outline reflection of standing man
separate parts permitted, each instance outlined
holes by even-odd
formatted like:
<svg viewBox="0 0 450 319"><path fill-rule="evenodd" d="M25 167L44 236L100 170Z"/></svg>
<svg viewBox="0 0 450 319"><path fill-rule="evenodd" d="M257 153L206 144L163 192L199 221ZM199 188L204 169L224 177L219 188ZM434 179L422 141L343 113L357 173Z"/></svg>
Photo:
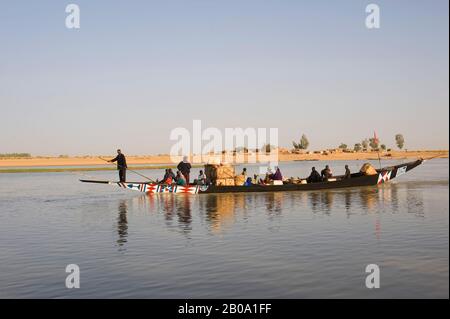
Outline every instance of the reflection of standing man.
<svg viewBox="0 0 450 319"><path fill-rule="evenodd" d="M119 204L118 210L119 212L117 220L117 228L118 236L117 243L119 246L123 246L127 241L128 231L127 210L127 205L126 201L121 201Z"/></svg>
<svg viewBox="0 0 450 319"><path fill-rule="evenodd" d="M117 162L117 168L119 171L119 176L120 182L125 182L126 180L126 167L127 169L126 159L124 155L121 151L119 148L117 151L118 155L113 159L108 162Z"/></svg>
<svg viewBox="0 0 450 319"><path fill-rule="evenodd" d="M178 164L177 169L182 173L186 180L186 184L189 185L189 177L191 166L191 165L188 161L188 157L186 156L184 156L182 161Z"/></svg>

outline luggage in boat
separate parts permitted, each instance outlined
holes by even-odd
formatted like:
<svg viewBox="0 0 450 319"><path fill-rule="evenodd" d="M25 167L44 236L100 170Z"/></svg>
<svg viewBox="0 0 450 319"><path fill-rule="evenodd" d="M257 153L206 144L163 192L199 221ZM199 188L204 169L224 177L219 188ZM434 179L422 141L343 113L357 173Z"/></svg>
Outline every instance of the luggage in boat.
<svg viewBox="0 0 450 319"><path fill-rule="evenodd" d="M364 163L360 171L362 173L366 175L376 175L377 173L376 169L369 163Z"/></svg>
<svg viewBox="0 0 450 319"><path fill-rule="evenodd" d="M234 179L235 174L235 170L233 166L229 165L221 165L217 168L216 172L218 180L219 179Z"/></svg>
<svg viewBox="0 0 450 319"><path fill-rule="evenodd" d="M235 186L235 182L234 178L226 178L224 179L217 179L215 185L218 186Z"/></svg>
<svg viewBox="0 0 450 319"><path fill-rule="evenodd" d="M228 179L232 179L234 185L234 180L235 172L234 167L228 164L223 164L219 165L213 164L206 164L205 167L205 174L207 178L207 180L211 181L212 184L217 185L217 181L220 180ZM225 181L221 181L222 183ZM229 181L226 183L230 183Z"/></svg>

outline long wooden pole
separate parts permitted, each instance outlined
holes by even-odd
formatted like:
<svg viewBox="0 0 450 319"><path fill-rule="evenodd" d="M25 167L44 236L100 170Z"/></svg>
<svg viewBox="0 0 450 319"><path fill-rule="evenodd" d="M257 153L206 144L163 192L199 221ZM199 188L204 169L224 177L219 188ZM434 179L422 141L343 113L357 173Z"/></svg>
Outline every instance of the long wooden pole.
<svg viewBox="0 0 450 319"><path fill-rule="evenodd" d="M379 165L380 171L382 167L381 165L380 148L380 142L376 134L376 132L374 129L374 137L373 141L375 145L376 143L378 157Z"/></svg>
<svg viewBox="0 0 450 319"><path fill-rule="evenodd" d="M381 161L379 147L378 148L378 155L379 167L381 171L382 166L381 165Z"/></svg>

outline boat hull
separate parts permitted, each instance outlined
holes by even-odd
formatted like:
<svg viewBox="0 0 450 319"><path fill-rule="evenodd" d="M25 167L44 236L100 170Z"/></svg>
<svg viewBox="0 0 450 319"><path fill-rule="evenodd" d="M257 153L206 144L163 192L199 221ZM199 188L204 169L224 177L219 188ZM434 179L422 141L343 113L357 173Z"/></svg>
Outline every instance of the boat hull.
<svg viewBox="0 0 450 319"><path fill-rule="evenodd" d="M377 170L377 174L373 175L364 175L361 173L352 174L351 178L347 179L338 176L335 181L331 181L315 183L299 184L269 185L233 186L197 185L182 186L174 185L168 185L140 182L125 182L127 183L118 182L81 180L83 182L109 184L149 194L169 193L178 194L202 194L225 193L271 192L292 191L310 191L326 189L334 189L354 187L374 186L388 182L394 178L400 176L422 164L423 160L417 160L417 161L406 163Z"/></svg>
<svg viewBox="0 0 450 319"><path fill-rule="evenodd" d="M266 192L289 191L306 191L328 189L333 189L355 187L373 186L385 183L409 171L422 163L422 159L417 161L377 170L377 175L372 175L352 174L352 178L344 179L338 177L336 181L314 183L302 184L267 185L237 186L217 186L211 185L205 191L200 190L200 193L223 193L246 192Z"/></svg>

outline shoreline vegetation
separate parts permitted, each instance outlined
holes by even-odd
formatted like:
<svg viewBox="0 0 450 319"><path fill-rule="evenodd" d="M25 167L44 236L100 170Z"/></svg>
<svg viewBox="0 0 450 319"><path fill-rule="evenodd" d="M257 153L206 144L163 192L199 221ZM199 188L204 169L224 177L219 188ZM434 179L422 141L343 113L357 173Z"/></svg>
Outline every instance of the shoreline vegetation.
<svg viewBox="0 0 450 319"><path fill-rule="evenodd" d="M109 167L105 167L105 162L97 156L85 156L71 157L67 156L49 157L45 157L41 156L37 157L28 156L24 157L12 157L0 156L0 173L23 173L64 172L91 171L117 170L114 164ZM348 160L378 160L378 154L376 151L356 152L345 152L337 150L330 150L328 151L295 153L286 151L278 151L278 162L299 161L325 161ZM127 155L127 161L130 169L135 170L162 169L176 167L177 162L174 163L169 155L165 154L161 155L143 155L139 156ZM448 158L448 150L423 150L409 151L386 151L380 152L380 156L381 160L401 160L421 158ZM252 156L247 153L232 156L234 164L246 163L249 156ZM222 155L203 155L203 162L207 162L209 158L216 158ZM200 167L204 164L194 164L193 167ZM105 160L113 158L108 156L104 156Z"/></svg>

